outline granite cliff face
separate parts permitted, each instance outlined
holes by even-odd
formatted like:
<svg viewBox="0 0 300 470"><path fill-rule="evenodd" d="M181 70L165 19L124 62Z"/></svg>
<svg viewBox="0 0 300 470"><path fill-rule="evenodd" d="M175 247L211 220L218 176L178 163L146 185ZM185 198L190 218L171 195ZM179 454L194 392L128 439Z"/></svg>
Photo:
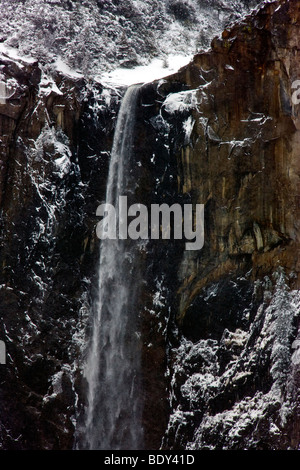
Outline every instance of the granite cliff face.
<svg viewBox="0 0 300 470"><path fill-rule="evenodd" d="M143 254L144 288L139 304L143 339L143 380L145 447L151 449L297 449L299 445L299 201L299 105L292 102L293 83L300 78L299 53L300 2L296 1L278 1L267 5L214 40L209 51L197 54L192 62L176 74L140 87L135 143L138 175L135 191L138 202L146 203L205 203L205 244L201 251L185 251L183 243L176 241L149 241ZM0 368L0 441L3 449L65 449L79 447L85 398L85 383L82 371L89 328L89 310L94 291L99 247L95 232L97 205L104 200L107 172L115 120L123 90L109 89L76 73L56 72L48 76L38 62L16 57L9 50L0 55L2 93L0 105L1 153L1 226L0 339L7 343L7 365Z"/></svg>
<svg viewBox="0 0 300 470"><path fill-rule="evenodd" d="M173 76L156 83L156 100L151 103L159 103L159 112L150 121L161 124L168 136L169 154L178 190L177 196L188 201L205 204L205 245L201 251L184 251L178 265L175 313L178 329L168 354L170 378L169 392L171 413L162 448L217 449L252 449L299 448L299 414L298 401L299 375L298 354L299 336L299 106L292 102L293 85L299 75L299 2L275 2L249 17L243 22L213 41L211 51L196 55L193 62Z"/></svg>
<svg viewBox="0 0 300 470"><path fill-rule="evenodd" d="M103 94L101 85L94 84L93 91L79 74L67 76L58 72L54 78L43 74L37 62L10 56L10 51L1 55L1 71L3 94L0 106L1 124L1 315L0 337L5 339L7 350L7 366L1 366L1 447L5 449L57 449L73 447L79 388L81 356L87 317L88 297L97 259L98 244L94 245L95 209L103 198L114 117L119 100L117 93Z"/></svg>

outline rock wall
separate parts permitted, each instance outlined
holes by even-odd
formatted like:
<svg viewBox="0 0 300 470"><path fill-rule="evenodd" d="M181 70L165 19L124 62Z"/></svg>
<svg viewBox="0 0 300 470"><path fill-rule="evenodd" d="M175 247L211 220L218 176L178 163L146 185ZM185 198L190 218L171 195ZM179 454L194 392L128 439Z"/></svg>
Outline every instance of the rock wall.
<svg viewBox="0 0 300 470"><path fill-rule="evenodd" d="M171 255L166 270L173 273L176 301L173 310L173 337L167 337L168 351L170 417L162 446L166 449L297 449L299 444L299 366L298 362L299 318L299 106L292 103L293 83L299 78L299 2L279 2L269 4L214 40L210 51L197 54L192 63L173 75L152 85L156 89L151 120L165 130L169 159L177 185L177 200L205 204L205 244L201 251L183 251L176 273ZM149 85L143 94L149 97Z"/></svg>
<svg viewBox="0 0 300 470"><path fill-rule="evenodd" d="M1 367L1 400L0 449L64 449L73 447L75 427L80 399L82 358L89 303L98 250L94 229L96 222L95 209L104 196L107 167L114 120L120 97L114 92L109 93L95 83L92 89L82 77L58 73L51 77L44 75L37 62L16 57L9 51L0 55L1 78L4 91L0 106L1 150L1 274L0 299L1 307L0 338L6 342L7 364Z"/></svg>

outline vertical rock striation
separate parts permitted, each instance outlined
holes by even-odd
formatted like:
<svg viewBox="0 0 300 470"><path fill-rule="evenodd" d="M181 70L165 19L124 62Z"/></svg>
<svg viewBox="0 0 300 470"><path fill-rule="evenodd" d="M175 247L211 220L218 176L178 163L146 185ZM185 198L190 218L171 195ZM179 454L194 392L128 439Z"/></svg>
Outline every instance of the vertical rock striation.
<svg viewBox="0 0 300 470"><path fill-rule="evenodd" d="M169 346L168 361L170 375L169 390L170 417L162 446L166 449L297 449L299 444L299 289L299 191L300 187L299 138L299 105L293 103L293 84L300 77L299 46L300 3L293 1L278 1L267 5L212 41L211 50L196 55L191 63L176 74L154 83L152 87L156 90L151 121L164 128L169 150L168 157L177 179L177 199L205 204L205 246L200 252L184 251L173 278L176 292L174 335L166 338ZM173 260L170 256L168 271L174 272ZM144 92L149 97L149 85Z"/></svg>

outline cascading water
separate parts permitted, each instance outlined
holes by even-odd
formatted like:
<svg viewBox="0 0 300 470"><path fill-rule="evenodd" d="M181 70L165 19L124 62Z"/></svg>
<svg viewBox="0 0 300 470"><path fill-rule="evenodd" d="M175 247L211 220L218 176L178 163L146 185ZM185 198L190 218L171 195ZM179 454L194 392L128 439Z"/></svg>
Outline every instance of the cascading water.
<svg viewBox="0 0 300 470"><path fill-rule="evenodd" d="M140 380L141 347L138 329L138 313L137 299L139 286L138 243L128 240L114 240L106 239L101 241L99 269L98 297L95 303L91 343L85 371L85 375L88 385L88 401L85 432L86 447L90 449L121 450L128 449L133 450L143 448L142 407ZM108 177L106 197L106 203L114 206L118 215L119 196L132 193L134 189L133 142L136 106L139 86L137 85L128 88L122 101L115 132Z"/></svg>

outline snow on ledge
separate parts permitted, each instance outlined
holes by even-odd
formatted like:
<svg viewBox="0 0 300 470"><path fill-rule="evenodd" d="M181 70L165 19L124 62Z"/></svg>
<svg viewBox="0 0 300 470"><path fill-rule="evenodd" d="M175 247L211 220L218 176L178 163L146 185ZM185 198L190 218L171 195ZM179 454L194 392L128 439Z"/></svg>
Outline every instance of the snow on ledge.
<svg viewBox="0 0 300 470"><path fill-rule="evenodd" d="M84 78L84 75L79 72L75 70L70 68L61 58L58 58L55 62L55 67L57 71L62 73L64 75L71 77L71 78L80 79Z"/></svg>
<svg viewBox="0 0 300 470"><path fill-rule="evenodd" d="M148 65L140 66L130 69L121 67L111 72L107 72L96 78L104 85L120 85L128 86L139 83L148 83L177 72L182 67L187 64L192 60L193 56L174 55L170 55L166 60L157 58L153 59Z"/></svg>
<svg viewBox="0 0 300 470"><path fill-rule="evenodd" d="M35 63L37 60L31 57L21 55L19 50L16 48L11 47L4 44L5 43L0 43L0 54L3 54L8 57L8 58L19 62L20 61L24 63L31 64Z"/></svg>

